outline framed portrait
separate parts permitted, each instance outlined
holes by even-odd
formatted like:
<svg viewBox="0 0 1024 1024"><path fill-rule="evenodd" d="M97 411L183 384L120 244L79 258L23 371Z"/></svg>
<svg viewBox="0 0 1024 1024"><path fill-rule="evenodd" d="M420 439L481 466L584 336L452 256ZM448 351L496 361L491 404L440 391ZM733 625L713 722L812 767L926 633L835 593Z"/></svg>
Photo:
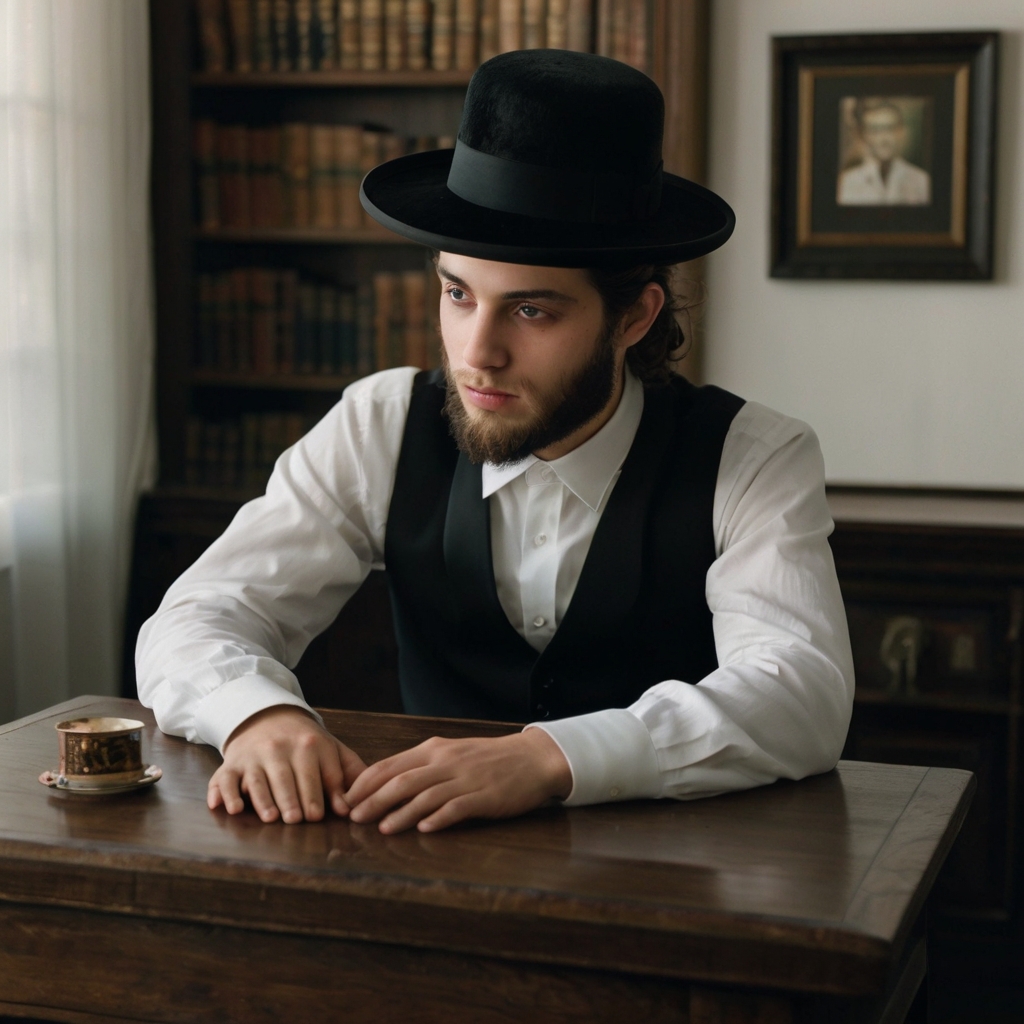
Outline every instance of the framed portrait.
<svg viewBox="0 0 1024 1024"><path fill-rule="evenodd" d="M775 37L773 41L773 139L771 276L791 278L991 279L996 85L998 33L991 32L890 35Z"/></svg>

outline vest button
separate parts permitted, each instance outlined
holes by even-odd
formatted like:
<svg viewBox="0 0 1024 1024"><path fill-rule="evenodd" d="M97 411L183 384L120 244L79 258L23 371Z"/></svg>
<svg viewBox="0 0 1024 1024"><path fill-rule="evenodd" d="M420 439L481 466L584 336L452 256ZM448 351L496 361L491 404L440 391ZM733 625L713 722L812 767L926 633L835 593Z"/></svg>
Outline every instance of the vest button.
<svg viewBox="0 0 1024 1024"><path fill-rule="evenodd" d="M542 689L547 690L551 689L555 682L554 677L549 677L543 681L541 685Z"/></svg>
<svg viewBox="0 0 1024 1024"><path fill-rule="evenodd" d="M550 711L542 704L536 704L534 710L537 717L542 719L546 719L550 717Z"/></svg>

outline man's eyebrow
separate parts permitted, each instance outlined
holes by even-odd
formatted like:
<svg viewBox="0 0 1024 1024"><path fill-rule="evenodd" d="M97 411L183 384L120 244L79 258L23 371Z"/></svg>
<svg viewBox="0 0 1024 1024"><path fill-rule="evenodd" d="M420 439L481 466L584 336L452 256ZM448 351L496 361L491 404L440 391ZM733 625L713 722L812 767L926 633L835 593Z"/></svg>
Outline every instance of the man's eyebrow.
<svg viewBox="0 0 1024 1024"><path fill-rule="evenodd" d="M501 295L502 301L538 299L545 299L563 302L576 303L578 300L572 296L550 289L525 289L514 291L506 292ZM472 291L469 285L463 280L449 271L443 265L437 264L437 271L440 276L462 288Z"/></svg>

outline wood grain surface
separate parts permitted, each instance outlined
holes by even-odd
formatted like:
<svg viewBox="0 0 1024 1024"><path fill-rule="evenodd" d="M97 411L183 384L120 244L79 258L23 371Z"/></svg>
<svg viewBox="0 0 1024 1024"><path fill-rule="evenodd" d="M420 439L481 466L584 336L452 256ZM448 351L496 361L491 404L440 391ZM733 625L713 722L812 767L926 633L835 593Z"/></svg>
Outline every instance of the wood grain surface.
<svg viewBox="0 0 1024 1024"><path fill-rule="evenodd" d="M27 976L11 967L12 935L37 944L36 921L56 935L73 926L74 909L95 911L125 942L134 928L164 950L175 927L203 925L196 934L234 936L231 941L314 949L317 942L386 944L394 969L403 972L401 950L429 949L453 972L469 956L531 972L582 969L636 977L852 996L878 995L889 984L923 901L966 811L973 782L969 772L848 762L824 776L703 801L642 801L577 809L547 808L517 820L469 825L434 835L389 835L336 818L294 826L263 824L251 811L235 817L206 809L205 784L219 760L214 750L159 733L150 712L134 702L104 698L80 698L0 729L0 925L0 1004L33 1004L8 981ZM72 714L116 714L145 720L144 761L160 765L165 775L152 790L118 797L86 797L46 790L36 776L57 764L55 722ZM323 713L328 727L371 761L433 735L501 734L514 726L332 711ZM75 937L87 948L101 941L91 932ZM611 980L606 1005L617 1004Z"/></svg>

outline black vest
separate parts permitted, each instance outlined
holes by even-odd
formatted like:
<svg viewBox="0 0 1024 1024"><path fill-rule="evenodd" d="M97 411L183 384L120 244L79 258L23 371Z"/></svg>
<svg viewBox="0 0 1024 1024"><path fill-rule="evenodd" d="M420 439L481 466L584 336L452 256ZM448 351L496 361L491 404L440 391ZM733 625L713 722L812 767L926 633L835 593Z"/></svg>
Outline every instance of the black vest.
<svg viewBox="0 0 1024 1024"><path fill-rule="evenodd" d="M385 554L399 648L399 669L404 708L411 714L521 721L566 717L630 704L656 682L673 678L695 683L718 667L710 614L705 597L705 577L714 558L713 501L722 448L730 424L744 401L716 387L695 387L682 378L645 392L644 411L633 443L598 525L569 608L542 655L512 628L498 600L492 567L489 504L482 496L482 472L457 451L443 416L444 386L439 370L416 376L387 522Z"/></svg>

